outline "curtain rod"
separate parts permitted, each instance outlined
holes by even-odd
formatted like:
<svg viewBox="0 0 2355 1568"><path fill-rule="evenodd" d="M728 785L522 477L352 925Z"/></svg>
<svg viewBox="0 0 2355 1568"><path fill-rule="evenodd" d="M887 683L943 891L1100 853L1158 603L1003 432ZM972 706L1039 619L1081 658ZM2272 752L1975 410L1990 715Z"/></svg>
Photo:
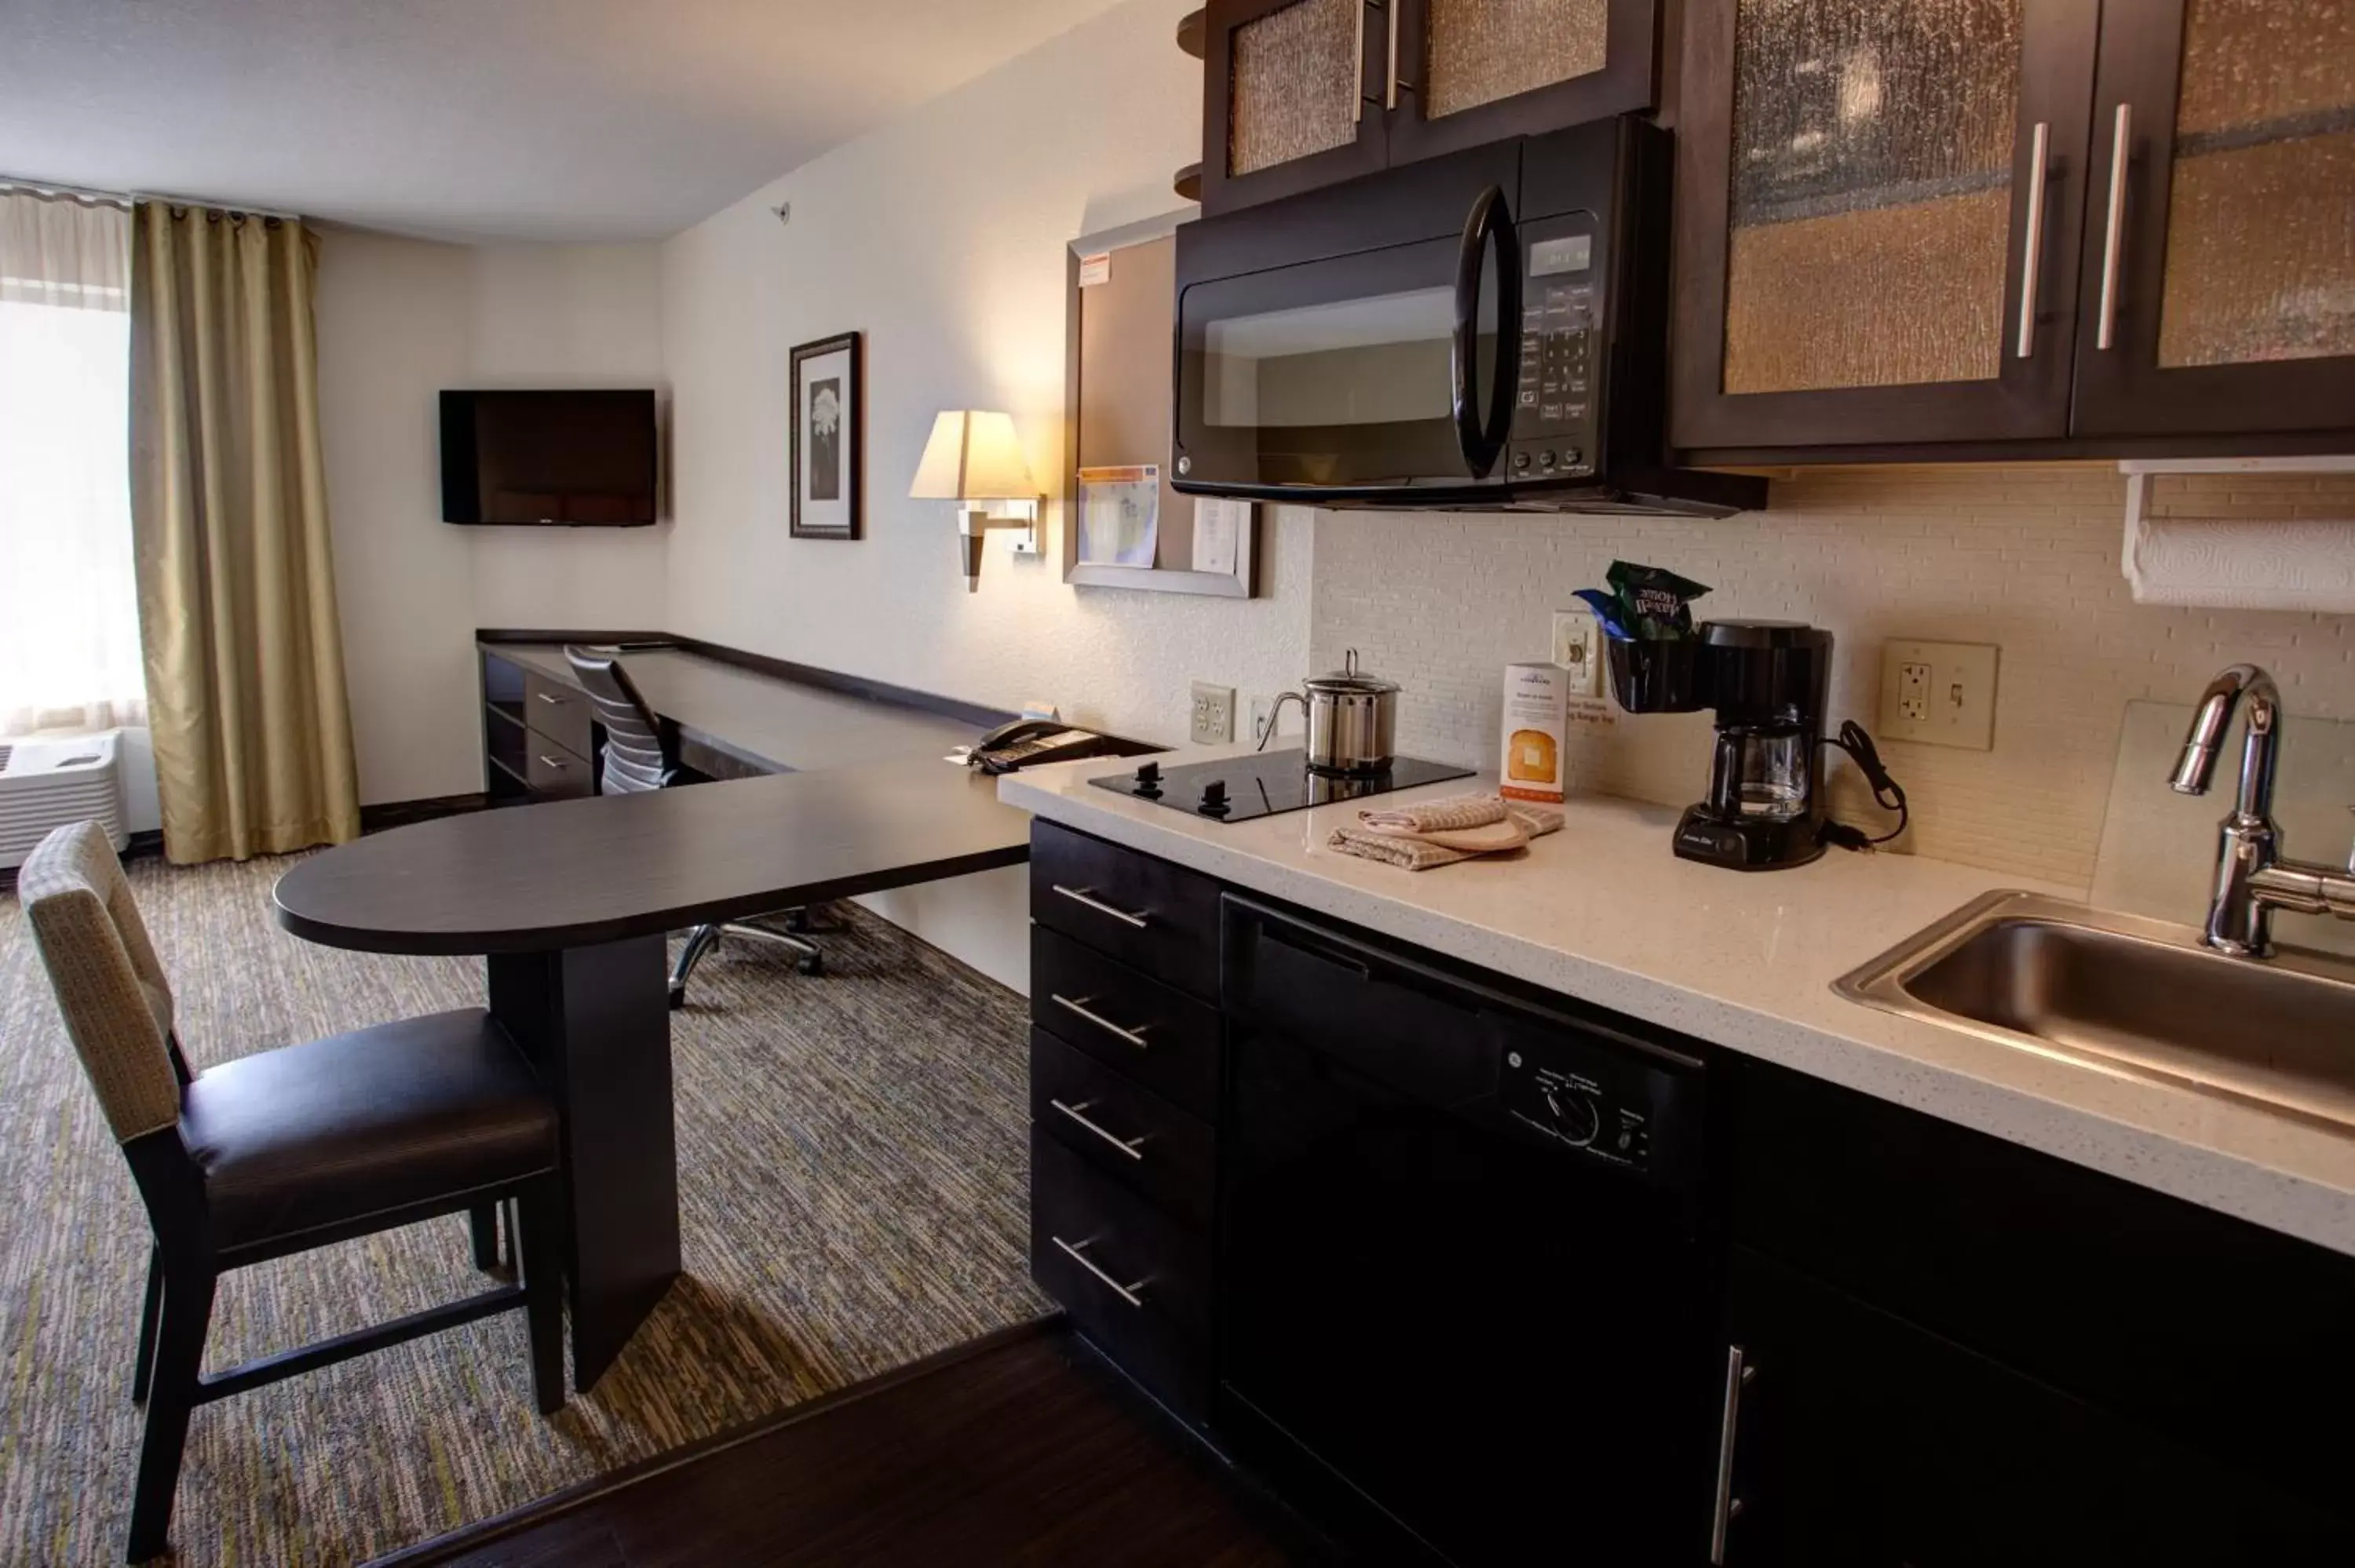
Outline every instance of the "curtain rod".
<svg viewBox="0 0 2355 1568"><path fill-rule="evenodd" d="M28 179L0 174L0 191L19 190L37 195L58 196L128 208L142 201L156 201L169 206L232 211L254 217L298 222L305 221L300 214L250 205L152 192L124 192L85 187L55 181Z"/></svg>

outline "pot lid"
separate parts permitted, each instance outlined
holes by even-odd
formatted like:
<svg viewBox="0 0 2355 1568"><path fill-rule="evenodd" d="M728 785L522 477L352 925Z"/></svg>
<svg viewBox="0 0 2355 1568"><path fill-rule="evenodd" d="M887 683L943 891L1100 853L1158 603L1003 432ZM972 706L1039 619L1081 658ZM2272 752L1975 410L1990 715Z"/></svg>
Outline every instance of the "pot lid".
<svg viewBox="0 0 2355 1568"><path fill-rule="evenodd" d="M1305 678L1303 684L1309 691L1336 694L1379 694L1401 691L1398 683L1364 672L1359 668L1358 652L1353 648L1346 651L1344 669Z"/></svg>

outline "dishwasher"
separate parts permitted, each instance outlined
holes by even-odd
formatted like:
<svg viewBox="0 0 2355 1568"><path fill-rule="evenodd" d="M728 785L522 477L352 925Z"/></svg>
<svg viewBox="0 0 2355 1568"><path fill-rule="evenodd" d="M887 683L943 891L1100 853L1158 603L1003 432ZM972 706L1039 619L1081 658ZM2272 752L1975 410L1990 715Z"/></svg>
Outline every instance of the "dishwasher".
<svg viewBox="0 0 2355 1568"><path fill-rule="evenodd" d="M1716 1338L1723 1255L1706 1225L1708 1069L1698 1052L1634 1024L1535 1003L1374 941L1229 894L1222 909L1222 991L1230 1021L1228 1114L1220 1137L1219 1373L1214 1424L1232 1452L1311 1499L1419 1555L1459 1565L1699 1563L1707 1554L1722 1350Z"/></svg>

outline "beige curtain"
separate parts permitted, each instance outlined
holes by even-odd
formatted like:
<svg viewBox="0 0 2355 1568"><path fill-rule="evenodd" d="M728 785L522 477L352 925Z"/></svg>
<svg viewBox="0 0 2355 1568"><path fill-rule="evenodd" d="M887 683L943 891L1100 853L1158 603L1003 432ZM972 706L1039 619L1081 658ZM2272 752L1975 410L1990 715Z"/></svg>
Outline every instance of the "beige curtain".
<svg viewBox="0 0 2355 1568"><path fill-rule="evenodd" d="M344 675L316 403L314 295L317 241L299 222L141 202L135 209L133 253L133 512L146 680L166 857L181 863L276 853L352 839L359 832L356 770Z"/></svg>

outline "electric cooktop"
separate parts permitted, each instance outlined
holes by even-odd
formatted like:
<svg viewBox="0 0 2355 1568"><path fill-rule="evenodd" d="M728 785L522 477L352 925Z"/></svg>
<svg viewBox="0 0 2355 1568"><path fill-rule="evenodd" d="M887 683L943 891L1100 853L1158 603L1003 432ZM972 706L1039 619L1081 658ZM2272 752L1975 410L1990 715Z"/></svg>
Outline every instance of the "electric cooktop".
<svg viewBox="0 0 2355 1568"><path fill-rule="evenodd" d="M1307 767L1305 750L1295 748L1167 768L1147 759L1131 774L1092 779L1096 787L1222 821L1236 821L1370 796L1472 775L1470 769L1406 757L1394 758L1388 768L1378 773L1346 775L1315 772Z"/></svg>

